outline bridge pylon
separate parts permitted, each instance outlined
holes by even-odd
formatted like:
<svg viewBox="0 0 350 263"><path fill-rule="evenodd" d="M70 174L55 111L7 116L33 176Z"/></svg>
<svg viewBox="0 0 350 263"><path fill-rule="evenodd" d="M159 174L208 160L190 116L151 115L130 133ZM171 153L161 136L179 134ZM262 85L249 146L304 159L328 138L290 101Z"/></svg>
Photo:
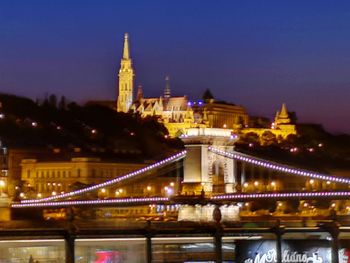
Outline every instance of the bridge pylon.
<svg viewBox="0 0 350 263"><path fill-rule="evenodd" d="M181 137L185 144L187 152L186 158L184 160L184 178L182 188L182 194L188 195L195 194L199 194L204 191L205 194L209 195L213 194L230 193L236 192L238 179L237 178L237 165L235 160L223 157L212 152L207 149L211 146L227 151L233 151L235 142L237 137L232 134L232 130L228 129L210 128L192 128L187 130L187 133Z"/></svg>

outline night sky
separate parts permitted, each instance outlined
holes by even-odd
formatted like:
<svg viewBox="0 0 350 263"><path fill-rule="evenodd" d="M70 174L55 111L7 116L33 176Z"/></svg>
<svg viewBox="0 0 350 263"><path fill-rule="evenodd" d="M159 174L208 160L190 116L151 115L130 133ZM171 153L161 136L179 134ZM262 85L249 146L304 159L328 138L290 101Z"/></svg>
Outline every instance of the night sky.
<svg viewBox="0 0 350 263"><path fill-rule="evenodd" d="M136 75L135 85L142 84L145 96L158 96L163 92L165 75L170 75L172 95L187 95L192 99L200 98L205 89L209 88L215 97L245 106L250 115L263 115L271 118L282 103L286 101L289 111L296 111L299 121L321 123L331 132L350 132L350 1L215 1L194 0L180 1L97 1L56 1L0 0L0 91L41 99L47 94L62 95L82 103L90 99L116 99L117 73L121 56L124 32L129 32L132 56Z"/></svg>

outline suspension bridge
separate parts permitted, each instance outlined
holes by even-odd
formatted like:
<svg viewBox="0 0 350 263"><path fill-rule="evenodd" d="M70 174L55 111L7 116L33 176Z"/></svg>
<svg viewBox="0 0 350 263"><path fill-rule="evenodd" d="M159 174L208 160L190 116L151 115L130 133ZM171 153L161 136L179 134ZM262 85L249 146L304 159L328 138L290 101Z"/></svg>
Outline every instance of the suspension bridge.
<svg viewBox="0 0 350 263"><path fill-rule="evenodd" d="M113 206L149 204L174 204L172 203L182 204L193 203L193 199L203 204L225 202L229 201L234 202L238 202L251 201L265 199L281 200L300 199L305 200L320 199L341 200L350 198L350 191L294 191L282 192L284 191L261 193L239 193L235 192L218 194L214 194L209 197L204 196L200 199L192 198L187 196L181 197L178 196L170 197L159 196L155 197L142 197L116 198L89 200L68 200L74 197L81 196L88 192L97 191L105 187L117 185L131 179L136 179L153 170L173 163L186 158L187 151L182 151L167 158L145 167L99 184L58 195L35 199L22 200L11 204L11 208L46 207L52 207L87 206ZM284 173L289 176L294 176L303 177L307 179L313 178L321 181L334 182L339 184L350 185L350 179L331 175L317 173L315 172L297 168L245 154L235 151L226 151L214 146L209 146L207 151L231 160L235 160L255 166L264 168L273 171ZM186 173L184 176L186 181Z"/></svg>

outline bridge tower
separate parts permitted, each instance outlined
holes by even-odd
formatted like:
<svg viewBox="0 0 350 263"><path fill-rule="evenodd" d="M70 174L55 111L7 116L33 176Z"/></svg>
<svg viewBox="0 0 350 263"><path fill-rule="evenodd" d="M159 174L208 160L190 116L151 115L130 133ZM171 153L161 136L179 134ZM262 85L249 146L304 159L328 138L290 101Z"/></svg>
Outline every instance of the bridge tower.
<svg viewBox="0 0 350 263"><path fill-rule="evenodd" d="M214 146L217 148L227 151L232 151L236 137L232 134L230 129L210 128L191 128L180 138L184 141L187 153L184 163L184 179L182 187L183 194L198 194L204 191L204 192L209 194L228 193L232 193L236 191L237 182L236 171L236 162L233 160L213 153L208 150L209 146Z"/></svg>

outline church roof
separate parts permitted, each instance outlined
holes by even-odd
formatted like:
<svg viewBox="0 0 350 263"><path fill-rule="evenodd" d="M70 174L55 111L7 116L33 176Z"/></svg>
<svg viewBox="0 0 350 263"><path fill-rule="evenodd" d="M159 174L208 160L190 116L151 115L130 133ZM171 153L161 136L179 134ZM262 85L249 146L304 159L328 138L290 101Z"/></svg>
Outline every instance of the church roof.
<svg viewBox="0 0 350 263"><path fill-rule="evenodd" d="M186 110L187 108L188 99L186 96L183 96L179 97L172 97L168 98L165 104L164 110L170 110L174 109L175 110Z"/></svg>
<svg viewBox="0 0 350 263"><path fill-rule="evenodd" d="M141 105L146 111L152 110L154 106L159 105L157 106L162 106L164 111L168 111L175 110L185 111L187 108L188 99L185 95L180 97L172 97L165 99L161 97L146 98L142 98L142 100L136 101L134 103L136 110L137 108L138 110Z"/></svg>

